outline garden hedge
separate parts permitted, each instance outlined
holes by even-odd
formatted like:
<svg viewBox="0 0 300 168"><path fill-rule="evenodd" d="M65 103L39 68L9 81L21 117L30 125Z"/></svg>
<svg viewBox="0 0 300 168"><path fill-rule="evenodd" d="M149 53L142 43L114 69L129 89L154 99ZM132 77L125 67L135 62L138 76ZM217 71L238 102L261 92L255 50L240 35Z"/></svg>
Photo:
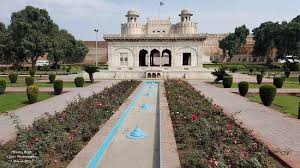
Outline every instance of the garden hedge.
<svg viewBox="0 0 300 168"><path fill-rule="evenodd" d="M277 87L278 88L282 88L283 84L285 80L285 78L283 77L274 77L273 80L273 85Z"/></svg>
<svg viewBox="0 0 300 168"><path fill-rule="evenodd" d="M31 86L28 86L26 91L28 100L30 104L37 102L38 98L39 89L38 86L34 85L29 85Z"/></svg>
<svg viewBox="0 0 300 168"><path fill-rule="evenodd" d="M27 86L33 85L34 83L34 78L31 76L29 76L25 78L25 82Z"/></svg>
<svg viewBox="0 0 300 168"><path fill-rule="evenodd" d="M34 167L46 167L50 168L55 167L67 167L68 163L85 147L90 140L101 128L100 126L104 124L125 101L138 85L141 82L135 81L122 81L109 88L106 88L101 92L84 99L80 97L72 102L70 102L64 110L53 115L47 115L47 117L35 120L31 127L21 127L17 130L17 134L16 140L1 147L0 154L0 167L13 167L17 168ZM23 163L11 163L7 156L11 155L12 150L17 151L31 151L36 157L33 162Z"/></svg>
<svg viewBox="0 0 300 168"><path fill-rule="evenodd" d="M233 83L233 77L231 76L225 76L223 79L223 87L226 88L231 88L231 87Z"/></svg>
<svg viewBox="0 0 300 168"><path fill-rule="evenodd" d="M241 96L246 96L248 92L249 87L249 83L245 81L243 81L239 83L238 86L239 92Z"/></svg>
<svg viewBox="0 0 300 168"><path fill-rule="evenodd" d="M0 79L0 94L3 94L6 88L6 80L2 79Z"/></svg>
<svg viewBox="0 0 300 168"><path fill-rule="evenodd" d="M13 72L14 73L10 73L8 76L11 82L12 83L16 83L18 78L18 74Z"/></svg>
<svg viewBox="0 0 300 168"><path fill-rule="evenodd" d="M223 111L222 107L212 103L212 100L208 99L187 82L182 80L168 80L164 82L166 90L166 94L169 107L172 124L181 166L183 168L222 168L229 167L236 168L273 167L280 168L284 167L270 152L267 147L252 137L251 133L240 127L234 119L234 117L228 117Z"/></svg>
<svg viewBox="0 0 300 168"><path fill-rule="evenodd" d="M53 84L55 94L58 95L60 95L62 93L63 89L63 81L61 80L55 80Z"/></svg>
<svg viewBox="0 0 300 168"><path fill-rule="evenodd" d="M76 77L74 80L75 86L78 87L83 87L84 85L84 78L82 77Z"/></svg>
<svg viewBox="0 0 300 168"><path fill-rule="evenodd" d="M263 79L263 74L257 74L257 84L261 84Z"/></svg>
<svg viewBox="0 0 300 168"><path fill-rule="evenodd" d="M50 83L53 83L55 81L56 77L56 75L52 73L53 74L49 74L48 78Z"/></svg>
<svg viewBox="0 0 300 168"><path fill-rule="evenodd" d="M269 85L264 85L260 86L259 90L259 94L262 102L265 106L270 106L272 103L276 95L277 90L275 86Z"/></svg>

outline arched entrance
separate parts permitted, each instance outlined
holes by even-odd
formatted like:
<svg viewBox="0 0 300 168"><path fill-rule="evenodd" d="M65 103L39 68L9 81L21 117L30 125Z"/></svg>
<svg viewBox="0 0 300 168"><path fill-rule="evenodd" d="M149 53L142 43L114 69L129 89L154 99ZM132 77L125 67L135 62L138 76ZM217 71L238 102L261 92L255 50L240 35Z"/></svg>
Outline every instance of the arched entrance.
<svg viewBox="0 0 300 168"><path fill-rule="evenodd" d="M162 51L162 66L171 66L171 62L172 58L171 51L168 49L166 49Z"/></svg>
<svg viewBox="0 0 300 168"><path fill-rule="evenodd" d="M160 53L157 49L153 49L150 53L150 66L159 66L160 64Z"/></svg>
<svg viewBox="0 0 300 168"><path fill-rule="evenodd" d="M139 55L139 66L147 66L147 62L146 57L148 53L148 51L144 49L142 50L140 50Z"/></svg>

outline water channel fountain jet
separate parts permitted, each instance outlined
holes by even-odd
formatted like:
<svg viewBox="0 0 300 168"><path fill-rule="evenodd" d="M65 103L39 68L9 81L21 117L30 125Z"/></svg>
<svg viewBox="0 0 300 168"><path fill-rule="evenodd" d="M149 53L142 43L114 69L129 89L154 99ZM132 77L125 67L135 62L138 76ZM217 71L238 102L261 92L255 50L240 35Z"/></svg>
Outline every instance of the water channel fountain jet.
<svg viewBox="0 0 300 168"><path fill-rule="evenodd" d="M142 104L141 108L144 110L149 110L150 109L150 105L146 103Z"/></svg>
<svg viewBox="0 0 300 168"><path fill-rule="evenodd" d="M146 135L145 135L144 131L140 128L136 127L136 128L127 134L126 137L130 139L144 139Z"/></svg>

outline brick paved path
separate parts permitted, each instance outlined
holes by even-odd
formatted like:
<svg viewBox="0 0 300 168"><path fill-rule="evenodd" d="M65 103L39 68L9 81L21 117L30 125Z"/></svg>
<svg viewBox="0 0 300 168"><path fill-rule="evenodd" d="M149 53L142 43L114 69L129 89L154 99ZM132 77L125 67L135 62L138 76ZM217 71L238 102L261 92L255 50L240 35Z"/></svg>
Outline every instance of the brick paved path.
<svg viewBox="0 0 300 168"><path fill-rule="evenodd" d="M18 117L22 125L27 126L31 125L36 118L39 118L45 115L46 112L52 115L58 112L63 111L67 104L71 101L78 98L79 95L84 98L88 97L95 93L101 92L104 88L109 87L118 82L120 82L116 80L112 81L107 80L83 88L79 88L58 96L30 105L20 108L9 113L14 115ZM13 120L7 115L0 115L0 143L2 144L14 138L16 134L16 130L13 124Z"/></svg>
<svg viewBox="0 0 300 168"><path fill-rule="evenodd" d="M188 81L198 90L207 97L211 97L213 101L224 108L225 113L230 114L234 114L238 112L235 117L238 121L242 122L242 126L248 128L246 129L252 130L255 137L265 143L274 152L286 162L290 164L293 167L300 167L300 120L293 118L257 103L248 101L248 99L214 86L203 82L194 80Z"/></svg>

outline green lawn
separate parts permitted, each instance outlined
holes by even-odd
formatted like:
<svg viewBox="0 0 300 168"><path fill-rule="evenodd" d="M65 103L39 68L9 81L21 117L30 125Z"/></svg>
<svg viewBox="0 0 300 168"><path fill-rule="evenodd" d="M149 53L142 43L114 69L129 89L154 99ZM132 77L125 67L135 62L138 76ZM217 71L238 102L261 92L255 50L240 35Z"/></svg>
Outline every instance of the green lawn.
<svg viewBox="0 0 300 168"><path fill-rule="evenodd" d="M287 113L292 115L294 116L298 116L298 109L299 97L295 96L283 95L276 95L275 99L270 107L283 113ZM248 98L252 101L256 102L261 103L261 99L260 99L259 95L255 96L248 96Z"/></svg>
<svg viewBox="0 0 300 168"><path fill-rule="evenodd" d="M25 106L29 104L28 101L26 93L6 93L0 95L0 113L4 113L8 111L12 110ZM39 94L38 101L41 101L50 98L54 96L56 96L51 93L47 93L41 92Z"/></svg>
<svg viewBox="0 0 300 168"><path fill-rule="evenodd" d="M284 83L283 88L300 88L300 86L298 82L298 81L297 77L296 79L292 78L287 79ZM249 88L258 88L262 85L258 85L257 83L249 83ZM233 83L231 88L238 88L238 83ZM219 84L215 84L215 86L222 88L223 88L223 84L221 83L217 83ZM262 83L264 84L268 84L272 85L272 83Z"/></svg>

